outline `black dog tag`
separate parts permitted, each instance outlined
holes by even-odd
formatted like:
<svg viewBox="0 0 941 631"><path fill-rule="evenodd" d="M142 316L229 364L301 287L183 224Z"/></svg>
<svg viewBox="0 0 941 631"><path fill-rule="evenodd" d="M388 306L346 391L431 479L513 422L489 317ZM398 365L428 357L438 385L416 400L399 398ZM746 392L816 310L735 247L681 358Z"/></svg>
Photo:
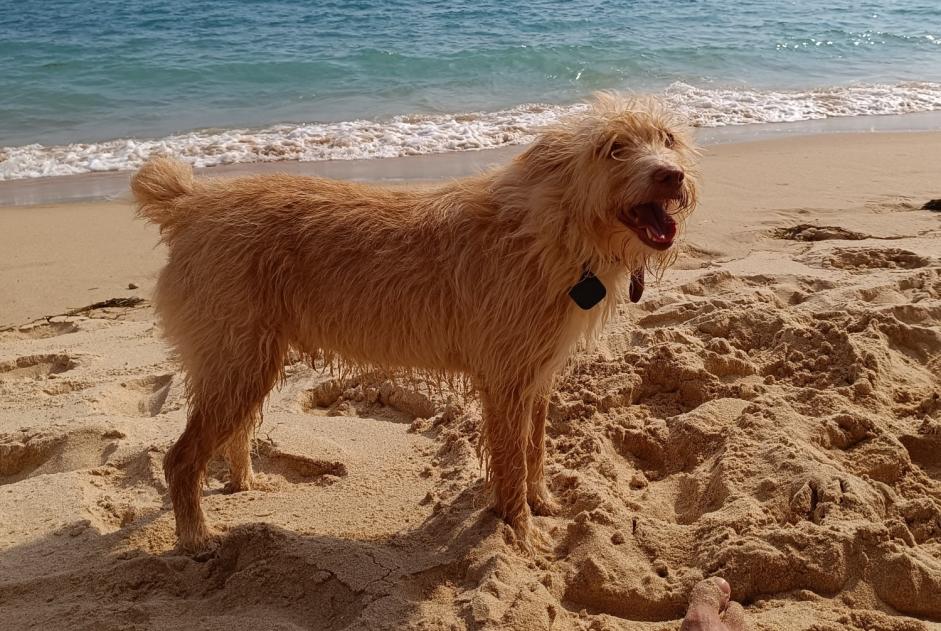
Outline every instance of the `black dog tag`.
<svg viewBox="0 0 941 631"><path fill-rule="evenodd" d="M570 289L569 295L576 304L583 310L588 310L592 308L606 297L606 289L602 282L593 274L586 269L580 281Z"/></svg>

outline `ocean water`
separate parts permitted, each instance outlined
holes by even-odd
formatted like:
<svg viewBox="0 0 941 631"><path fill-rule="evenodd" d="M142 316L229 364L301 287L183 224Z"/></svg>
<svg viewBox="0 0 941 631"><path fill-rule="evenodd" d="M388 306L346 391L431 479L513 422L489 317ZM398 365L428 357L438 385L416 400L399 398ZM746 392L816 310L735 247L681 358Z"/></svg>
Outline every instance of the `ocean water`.
<svg viewBox="0 0 941 631"><path fill-rule="evenodd" d="M172 153L201 166L234 162L366 158L485 148L528 141L538 127L571 110L592 91L608 89L659 93L701 127L941 110L941 2L934 0L881 2L770 0L626 0L622 2L362 0L355 1L235 0L195 3L178 0L101 0L83 2L55 0L0 0L0 180L132 168L154 153Z"/></svg>

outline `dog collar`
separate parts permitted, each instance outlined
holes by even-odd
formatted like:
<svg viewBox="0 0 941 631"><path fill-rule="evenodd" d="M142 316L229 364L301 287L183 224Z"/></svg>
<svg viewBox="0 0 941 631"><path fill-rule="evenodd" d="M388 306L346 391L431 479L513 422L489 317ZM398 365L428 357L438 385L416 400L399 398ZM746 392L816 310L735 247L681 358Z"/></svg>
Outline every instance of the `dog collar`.
<svg viewBox="0 0 941 631"><path fill-rule="evenodd" d="M586 268L583 272L581 279L570 289L568 293L571 299L583 310L589 310L606 297L607 291L601 280Z"/></svg>
<svg viewBox="0 0 941 631"><path fill-rule="evenodd" d="M603 283L587 267L583 272L581 279L568 292L571 299L583 310L590 310L606 297L607 291ZM629 291L629 299L635 303L639 302L645 289L645 278L644 267L631 272Z"/></svg>

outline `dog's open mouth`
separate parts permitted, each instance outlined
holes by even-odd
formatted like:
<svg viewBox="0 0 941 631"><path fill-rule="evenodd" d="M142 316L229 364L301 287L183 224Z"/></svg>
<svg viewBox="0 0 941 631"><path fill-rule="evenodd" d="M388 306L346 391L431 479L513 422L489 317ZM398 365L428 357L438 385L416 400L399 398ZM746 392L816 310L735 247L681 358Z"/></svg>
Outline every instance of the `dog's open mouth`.
<svg viewBox="0 0 941 631"><path fill-rule="evenodd" d="M672 246L677 230L677 225L674 219L668 214L665 204L658 202L649 202L631 207L621 212L618 217L623 224L635 232L643 243L656 250L665 250Z"/></svg>

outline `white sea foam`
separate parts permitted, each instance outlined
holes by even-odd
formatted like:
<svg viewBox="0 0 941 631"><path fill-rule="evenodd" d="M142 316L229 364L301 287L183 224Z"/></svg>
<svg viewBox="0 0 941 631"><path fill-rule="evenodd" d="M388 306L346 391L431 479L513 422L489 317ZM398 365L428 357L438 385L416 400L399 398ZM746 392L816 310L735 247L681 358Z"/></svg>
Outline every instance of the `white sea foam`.
<svg viewBox="0 0 941 631"><path fill-rule="evenodd" d="M0 180L134 169L152 155L173 155L199 166L252 162L336 160L380 158L489 148L529 142L539 128L585 106L568 106L529 104L495 112L448 115L422 115L400 116L384 121L359 120L329 123L282 124L256 130L246 129L199 131L154 139L127 139L55 146L31 145L0 148ZM892 85L857 85L801 91L773 91L703 88L676 82L661 93L665 100L686 114L694 125L704 127L798 121L834 117L897 114L941 110L941 83L912 82Z"/></svg>
<svg viewBox="0 0 941 631"><path fill-rule="evenodd" d="M694 125L705 127L766 123L792 122L836 117L904 114L937 110L941 109L941 83L911 82L892 85L856 85L826 88L804 91L763 91L744 89L703 89L684 84L674 84L664 93L667 100L684 111Z"/></svg>

